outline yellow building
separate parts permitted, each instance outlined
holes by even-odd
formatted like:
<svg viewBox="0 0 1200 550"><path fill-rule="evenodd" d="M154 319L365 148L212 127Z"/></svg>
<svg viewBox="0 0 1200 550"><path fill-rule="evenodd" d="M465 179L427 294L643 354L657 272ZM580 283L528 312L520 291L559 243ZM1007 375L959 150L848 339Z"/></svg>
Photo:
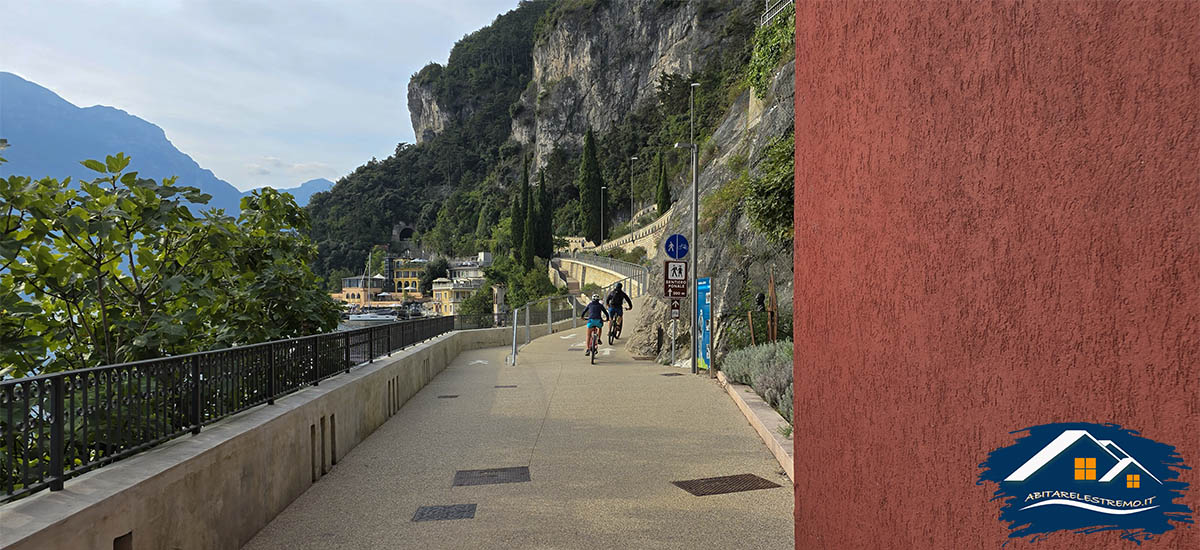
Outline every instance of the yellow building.
<svg viewBox="0 0 1200 550"><path fill-rule="evenodd" d="M434 312L439 315L457 315L459 304L470 296L484 284L486 280L479 278L462 278L458 279L438 278L433 281L432 286L433 300L432 304Z"/></svg>
<svg viewBox="0 0 1200 550"><path fill-rule="evenodd" d="M385 292L386 279L381 275L370 277L357 276L342 279L342 292L329 294L333 299L362 306L369 304L375 305L383 300L379 295Z"/></svg>
<svg viewBox="0 0 1200 550"><path fill-rule="evenodd" d="M406 294L413 298L419 298L423 297L420 291L420 278L425 269L426 261L401 258L391 259L391 276L394 287L394 294Z"/></svg>

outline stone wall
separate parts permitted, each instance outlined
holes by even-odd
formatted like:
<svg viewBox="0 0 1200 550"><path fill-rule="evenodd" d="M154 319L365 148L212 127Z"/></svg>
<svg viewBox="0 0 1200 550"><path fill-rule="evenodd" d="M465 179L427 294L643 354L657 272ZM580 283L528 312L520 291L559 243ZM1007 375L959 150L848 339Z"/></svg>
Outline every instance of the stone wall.
<svg viewBox="0 0 1200 550"><path fill-rule="evenodd" d="M511 345L512 327L455 332L381 359L277 400L275 404L260 406L204 428L200 434L178 438L146 452L67 481L63 491L39 493L0 507L0 547L10 550L112 550L115 539L131 533L132 549L236 549L242 546L360 442L368 437L463 350Z"/></svg>

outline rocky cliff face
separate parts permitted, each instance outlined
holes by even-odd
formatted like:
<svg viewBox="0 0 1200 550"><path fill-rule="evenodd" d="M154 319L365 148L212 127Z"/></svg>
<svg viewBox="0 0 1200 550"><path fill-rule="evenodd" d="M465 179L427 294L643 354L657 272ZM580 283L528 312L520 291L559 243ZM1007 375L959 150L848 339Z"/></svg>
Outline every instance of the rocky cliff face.
<svg viewBox="0 0 1200 550"><path fill-rule="evenodd" d="M740 205L724 211L707 229L700 232L700 276L712 276L713 346L719 360L728 338L736 331L745 332L747 302L752 303L754 294L766 291L773 270L778 302L787 318L791 316L793 269L791 243L773 244L752 228ZM794 62L782 66L774 77L771 89L765 100L752 99L751 92L745 92L734 103L704 150L698 179L701 199L737 178L744 162L752 178L762 171L762 151L779 138L791 132L794 124ZM630 339L628 346L636 355L656 356L662 362L669 356L671 327L668 302L660 298L646 302L642 326ZM679 233L690 236L692 208L691 201L692 190L690 184L678 198L663 234ZM689 315L683 314L679 323L676 344L677 358L689 358ZM662 289L662 263L657 261L651 271L649 289ZM781 337L790 338L790 334L782 333ZM685 312L691 306L685 301Z"/></svg>
<svg viewBox="0 0 1200 550"><path fill-rule="evenodd" d="M419 82L417 78L413 78L408 84L408 106L417 144L425 142L444 130L450 119L449 114L440 108L431 85Z"/></svg>
<svg viewBox="0 0 1200 550"><path fill-rule="evenodd" d="M650 2L638 0L615 0L559 14L556 21L533 48L533 77L514 109L512 138L521 144L534 146L535 166L540 166L554 147L578 148L589 127L601 134L639 105L655 99L658 79L664 73L687 75L702 68L720 49L722 23L738 3L713 0L678 2Z"/></svg>

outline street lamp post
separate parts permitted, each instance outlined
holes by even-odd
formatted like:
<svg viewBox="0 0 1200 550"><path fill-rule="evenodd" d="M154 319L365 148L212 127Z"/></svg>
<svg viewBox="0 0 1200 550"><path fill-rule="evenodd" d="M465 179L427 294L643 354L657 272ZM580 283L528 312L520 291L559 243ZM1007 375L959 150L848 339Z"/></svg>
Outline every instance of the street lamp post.
<svg viewBox="0 0 1200 550"><path fill-rule="evenodd" d="M691 300L692 304L691 341L692 345L691 368L693 374L698 374L697 355L700 349L698 338L699 333L698 328L698 276L699 261L697 231L697 214L698 202L697 179L697 145L693 143L675 143L676 148L686 147L690 149L691 156L693 193L692 210L691 244L692 264ZM712 371L711 364L708 370Z"/></svg>
<svg viewBox="0 0 1200 550"><path fill-rule="evenodd" d="M635 212L634 184L633 181L633 161L638 160L638 156L632 156L629 163L630 171L629 175L631 211L631 216L629 222L629 226L632 230L634 220Z"/></svg>
<svg viewBox="0 0 1200 550"><path fill-rule="evenodd" d="M604 242L605 234L605 204L604 191L608 188L605 186L601 186L601 202L600 206L601 212L601 232L599 240L600 242L596 244L598 246Z"/></svg>
<svg viewBox="0 0 1200 550"><path fill-rule="evenodd" d="M692 347L691 368L693 375L698 373L697 357L700 351L698 322L699 322L698 286L700 261L699 254L700 249L698 235L698 148L695 137L694 110L694 91L701 83L693 82L689 86L690 98L689 104L691 162L693 191L692 198L691 252L693 259L692 282L691 281L692 310L691 335ZM713 366L708 365L710 376L714 376Z"/></svg>

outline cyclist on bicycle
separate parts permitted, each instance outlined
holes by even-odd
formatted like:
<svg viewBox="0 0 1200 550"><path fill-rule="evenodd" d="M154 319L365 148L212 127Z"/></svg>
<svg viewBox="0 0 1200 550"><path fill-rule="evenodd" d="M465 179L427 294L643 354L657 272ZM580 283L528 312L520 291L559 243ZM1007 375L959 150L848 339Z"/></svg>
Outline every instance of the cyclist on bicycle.
<svg viewBox="0 0 1200 550"><path fill-rule="evenodd" d="M622 326L623 311L622 306L628 304L628 309L632 311L632 303L630 298L622 289L622 283L618 282L615 286L615 289L608 294L605 301L606 305L610 308L608 313L611 319L610 324L610 333L617 338L619 338L619 330Z"/></svg>
<svg viewBox="0 0 1200 550"><path fill-rule="evenodd" d="M582 318L587 320L587 351L585 355L596 352L592 342L599 342L601 335L604 321L609 319L608 313L600 301L600 297L598 293L591 296L591 302L585 307ZM593 341L593 334L597 335Z"/></svg>

